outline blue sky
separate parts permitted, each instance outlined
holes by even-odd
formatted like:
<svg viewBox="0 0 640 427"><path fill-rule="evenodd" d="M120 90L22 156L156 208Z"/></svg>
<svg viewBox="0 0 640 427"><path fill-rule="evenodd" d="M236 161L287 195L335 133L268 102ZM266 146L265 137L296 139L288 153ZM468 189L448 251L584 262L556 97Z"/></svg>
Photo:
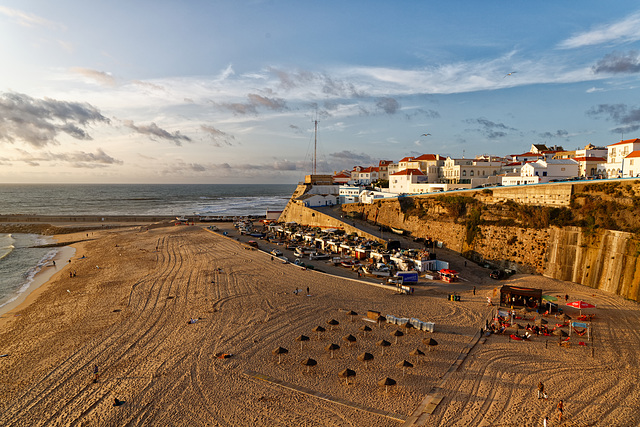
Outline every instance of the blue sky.
<svg viewBox="0 0 640 427"><path fill-rule="evenodd" d="M318 174L428 153L458 157L482 154L505 155L526 152L533 142L579 149L589 143L601 146L640 136L640 7L637 2L566 1L562 2L436 1L165 1L0 1L0 55L0 182L209 183L253 182L296 183L312 170L313 120L318 119Z"/></svg>

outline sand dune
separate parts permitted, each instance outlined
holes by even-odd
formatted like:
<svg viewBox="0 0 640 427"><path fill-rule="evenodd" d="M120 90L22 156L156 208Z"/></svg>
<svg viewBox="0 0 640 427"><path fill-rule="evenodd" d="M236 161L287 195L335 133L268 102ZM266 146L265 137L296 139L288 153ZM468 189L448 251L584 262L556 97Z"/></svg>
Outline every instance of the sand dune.
<svg viewBox="0 0 640 427"><path fill-rule="evenodd" d="M544 288L547 294L569 294L598 304L593 341L584 346L558 347L555 338L510 343L507 336L492 336L479 341L479 330L493 310L484 303L496 284L485 278L487 271L475 266L462 270L462 302L446 301L447 285L419 285L414 296L395 295L388 290L279 263L259 251L248 250L237 242L194 226L161 228L101 230L79 246L74 259L27 305L4 315L0 327L0 353L10 355L1 359L0 425L178 425L205 426L272 425L398 426L408 420L423 425L540 425L547 414L557 426L555 406L559 398L565 401L564 425L637 425L640 421L638 413L638 364L635 352L640 344L637 304L580 286L533 276L515 276L510 283ZM396 341L390 334L397 326L372 327L366 338L360 330L366 310L433 321L438 326L435 333L410 331ZM536 384L542 379L550 395L547 401L536 399ZM384 377L394 378L398 384L387 392L376 383ZM337 374L347 367L357 372L348 385ZM440 343L432 352L421 342L423 338L434 337ZM365 351L375 355L366 366L356 357ZM319 363L308 371L300 362L310 356ZM418 362L408 353L418 347L427 354ZM415 364L403 374L396 364L405 359ZM288 349L279 362L272 350L280 345ZM324 348L333 342L340 345L333 358ZM440 401L431 414L419 404ZM293 295L294 288L309 289L312 296ZM99 381L93 384L93 365L99 365ZM384 338L393 344L383 350L376 343ZM333 318L341 323L332 330L325 322ZM301 333L312 338L301 345L296 339ZM320 335L311 331L318 324L328 329ZM358 340L352 345L342 339L349 333ZM233 353L230 359L217 359L215 353ZM126 401L122 406L112 407L114 397ZM69 268L77 271L77 277L69 278ZM359 316L346 316L348 310L355 310ZM471 286L477 285L477 295L472 295Z"/></svg>

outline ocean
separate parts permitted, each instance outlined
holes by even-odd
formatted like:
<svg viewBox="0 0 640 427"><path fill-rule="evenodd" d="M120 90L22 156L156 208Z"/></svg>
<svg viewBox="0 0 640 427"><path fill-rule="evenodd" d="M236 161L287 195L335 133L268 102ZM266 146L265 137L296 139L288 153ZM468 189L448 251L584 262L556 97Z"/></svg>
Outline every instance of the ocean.
<svg viewBox="0 0 640 427"><path fill-rule="evenodd" d="M247 215L265 215L267 210L283 210L295 188L296 184L183 184L0 184L0 214L65 215L133 215L178 216L199 214L203 216L224 215L228 216ZM58 249L34 247L54 242L50 236L41 236L29 234L0 234L0 310L29 290L34 277L57 254Z"/></svg>

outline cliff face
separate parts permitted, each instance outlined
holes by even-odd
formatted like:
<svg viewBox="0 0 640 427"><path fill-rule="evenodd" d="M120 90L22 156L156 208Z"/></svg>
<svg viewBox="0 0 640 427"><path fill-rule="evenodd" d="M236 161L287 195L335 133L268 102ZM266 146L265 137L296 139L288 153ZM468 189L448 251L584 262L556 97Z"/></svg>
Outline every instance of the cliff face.
<svg viewBox="0 0 640 427"><path fill-rule="evenodd" d="M409 197L378 202L372 205L352 204L342 206L345 214L375 223L405 230L415 237L429 237L442 241L448 248L461 253L475 261L578 283L591 287L612 292L640 302L640 275L638 259L640 246L640 181L590 184L562 184L554 194L553 186L545 187L537 194L532 187L502 191L481 191L443 195Z"/></svg>
<svg viewBox="0 0 640 427"><path fill-rule="evenodd" d="M474 261L512 269L525 273L533 273L609 291L640 302L640 180L617 181L508 188L382 200L371 204L347 204L342 206L343 216L358 218L377 225L403 229L414 237L431 238L441 241L450 249L458 252ZM311 225L344 227L345 223L335 224L336 220L313 214L313 210L296 206L291 201L280 219L298 221Z"/></svg>

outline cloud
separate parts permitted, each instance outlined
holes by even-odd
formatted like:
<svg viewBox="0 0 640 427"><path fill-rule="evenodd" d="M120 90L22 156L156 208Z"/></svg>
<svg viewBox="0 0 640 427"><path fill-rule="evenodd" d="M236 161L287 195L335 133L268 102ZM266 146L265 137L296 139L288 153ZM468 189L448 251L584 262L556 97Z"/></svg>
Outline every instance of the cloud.
<svg viewBox="0 0 640 427"><path fill-rule="evenodd" d="M626 54L617 52L615 52L608 54L591 68L595 74L602 73L611 73L615 74L620 73L636 73L640 71L640 59L638 51L632 50Z"/></svg>
<svg viewBox="0 0 640 427"><path fill-rule="evenodd" d="M22 161L32 166L39 166L41 162L64 162L75 168L89 168L104 167L112 165L120 165L125 162L114 158L105 153L102 149L98 148L95 153L91 153L80 151L66 153L40 152L36 154L22 150L17 150L22 154L17 160Z"/></svg>
<svg viewBox="0 0 640 427"><path fill-rule="evenodd" d="M385 97L383 98L379 98L376 103L376 108L383 110L387 114L392 115L396 113L400 107L399 103L396 99L389 97Z"/></svg>
<svg viewBox="0 0 640 427"><path fill-rule="evenodd" d="M620 126L610 130L613 133L625 133L637 131L640 127L640 108L636 107L630 107L625 104L599 104L598 106L594 106L586 112L587 115L594 118L599 118L604 116L606 120L612 121Z"/></svg>
<svg viewBox="0 0 640 427"><path fill-rule="evenodd" d="M606 43L625 43L640 40L640 12L636 12L619 21L604 25L600 25L588 31L577 34L565 40L559 44L559 48L564 49L569 49Z"/></svg>
<svg viewBox="0 0 640 427"><path fill-rule="evenodd" d="M342 151L329 154L331 158L342 161L346 161L352 165L378 165L378 160L373 158L369 155L365 153L358 154L347 150Z"/></svg>
<svg viewBox="0 0 640 427"><path fill-rule="evenodd" d="M19 140L37 148L41 148L49 144L57 144L56 137L61 133L67 134L74 138L82 140L90 140L91 136L82 128L92 123L111 123L108 119L101 114L98 109L86 103L60 101L48 98L42 99L35 99L23 94L15 93L5 93L0 96L0 141L6 141L12 143Z"/></svg>
<svg viewBox="0 0 640 427"><path fill-rule="evenodd" d="M258 114L258 107L266 108L266 109L274 111L283 111L287 109L286 101L280 98L271 98L255 94L247 94L248 102L243 103L237 102L214 103L216 106L229 111L237 115Z"/></svg>
<svg viewBox="0 0 640 427"><path fill-rule="evenodd" d="M178 131L171 133L166 130L159 127L154 123L152 123L149 125L135 125L133 121L129 120L125 120L124 125L138 133L145 135L149 135L152 139L157 138L169 140L178 146L182 146L182 141L190 142L192 140L187 136L183 135Z"/></svg>
<svg viewBox="0 0 640 427"><path fill-rule="evenodd" d="M233 145L232 141L235 137L224 132L212 126L206 125L201 125L200 127L214 142L214 146L220 147L224 145L231 146Z"/></svg>
<svg viewBox="0 0 640 427"><path fill-rule="evenodd" d="M116 81L114 77L108 73L100 71L84 68L79 67L75 67L70 70L75 73L83 76L98 83L100 85L112 87L116 86Z"/></svg>
<svg viewBox="0 0 640 427"><path fill-rule="evenodd" d="M23 11L2 6L0 6L0 14L4 15L15 20L19 24L23 26L29 27L33 27L37 26L41 27L45 27L53 29L59 29L63 30L66 28L62 25L45 19L36 15L28 13Z"/></svg>
<svg viewBox="0 0 640 427"><path fill-rule="evenodd" d="M554 132L545 132L538 134L539 137L544 139L559 138L566 138L569 136L569 132L565 130L558 130Z"/></svg>
<svg viewBox="0 0 640 427"><path fill-rule="evenodd" d="M509 131L516 131L517 129L509 127L502 123L497 123L481 117L476 119L467 119L463 122L470 124L476 124L480 125L480 129L476 129L490 139L496 139L501 138L507 136Z"/></svg>
<svg viewBox="0 0 640 427"><path fill-rule="evenodd" d="M424 117L432 119L436 119L441 117L439 112L431 109L425 110L421 108L419 108L409 113L405 113L406 120L410 120L416 117Z"/></svg>

